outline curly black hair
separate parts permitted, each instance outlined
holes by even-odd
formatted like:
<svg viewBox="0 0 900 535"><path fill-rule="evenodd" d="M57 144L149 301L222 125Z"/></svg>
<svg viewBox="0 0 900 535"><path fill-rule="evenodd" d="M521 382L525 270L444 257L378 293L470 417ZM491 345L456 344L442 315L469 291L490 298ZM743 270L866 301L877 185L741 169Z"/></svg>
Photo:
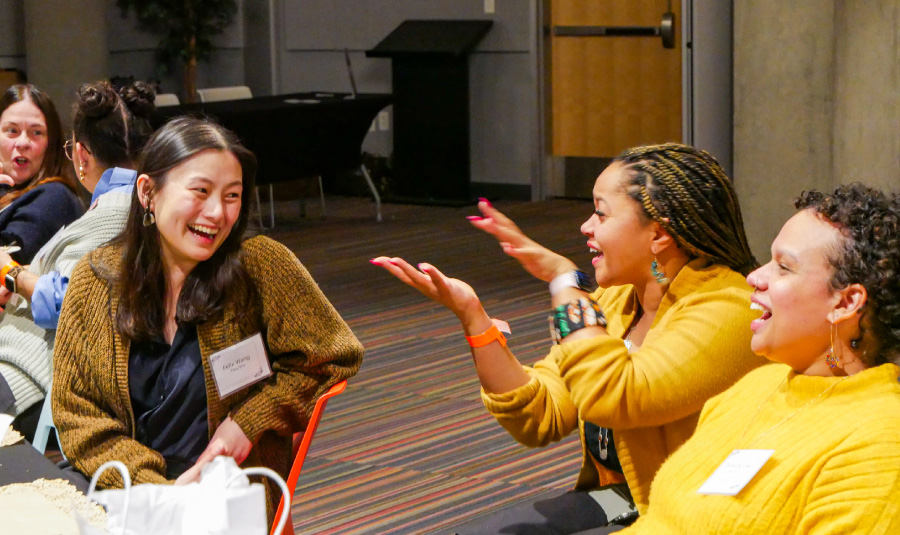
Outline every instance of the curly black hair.
<svg viewBox="0 0 900 535"><path fill-rule="evenodd" d="M900 355L900 199L897 194L889 195L859 183L838 186L831 195L816 191L804 191L794 202L796 208L812 210L825 220L835 225L842 235L841 243L829 257L829 263L833 268L831 287L837 291L857 282L866 288L868 299L863 308L860 323L862 334L854 342L864 348L862 360L868 367L890 362L898 362Z"/></svg>

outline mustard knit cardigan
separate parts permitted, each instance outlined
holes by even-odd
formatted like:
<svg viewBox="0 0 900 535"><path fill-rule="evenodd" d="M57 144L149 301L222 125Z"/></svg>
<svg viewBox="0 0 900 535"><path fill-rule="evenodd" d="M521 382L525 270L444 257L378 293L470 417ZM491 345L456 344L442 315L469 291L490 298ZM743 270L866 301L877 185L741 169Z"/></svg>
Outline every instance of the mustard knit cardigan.
<svg viewBox="0 0 900 535"><path fill-rule="evenodd" d="M646 510L650 484L663 461L692 435L703 403L729 387L749 371L766 361L751 352L749 323L760 314L749 309L751 290L742 275L726 267L695 259L680 270L667 289L650 330L640 348L629 354L622 339L637 314L637 300L632 286L603 289L594 294L608 318L608 335L555 345L548 356L526 370L531 376L530 383L504 394L481 394L487 408L511 435L526 446L542 446L565 437L579 425L579 418L614 430L615 443L626 480L640 512ZM585 445L582 431L583 464L575 488L585 491L614 480L609 473L599 472Z"/></svg>
<svg viewBox="0 0 900 535"><path fill-rule="evenodd" d="M263 236L244 241L242 261L255 285L255 293L238 287L223 316L197 326L206 385L209 437L229 414L255 445L242 466L267 466L286 477L292 460L292 434L305 428L317 397L332 385L357 373L364 349L295 256L284 246ZM95 273L94 268L116 272L121 261L118 248L104 247L86 256L76 267L70 281L60 319L54 356L52 411L66 456L77 469L90 476L104 461L120 460L128 467L133 483L165 483L165 461L160 454L135 440L135 420L128 388L129 342L113 328L118 299L106 280ZM209 367L210 355L258 332L263 334L273 372L273 376L220 400ZM100 487L122 486L116 471L106 471L99 480ZM271 516L281 494L273 484L267 491ZM240 323L236 318L237 307L244 307L248 313Z"/></svg>
<svg viewBox="0 0 900 535"><path fill-rule="evenodd" d="M649 510L633 526L621 533L676 534L695 535L729 533L748 535L792 534L829 535L860 533L877 535L900 534L900 388L897 365L885 364L843 379L796 375L787 365L771 364L750 373L735 386L705 404L695 435L662 466L652 486ZM736 496L700 495L697 490L734 449L771 449L775 452L753 479Z"/></svg>

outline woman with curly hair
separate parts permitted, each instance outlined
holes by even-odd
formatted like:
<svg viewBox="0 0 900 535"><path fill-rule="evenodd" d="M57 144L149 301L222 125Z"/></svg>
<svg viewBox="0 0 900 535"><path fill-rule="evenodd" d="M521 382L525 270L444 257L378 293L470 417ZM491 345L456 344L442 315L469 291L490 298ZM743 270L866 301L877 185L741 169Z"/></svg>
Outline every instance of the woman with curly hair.
<svg viewBox="0 0 900 535"><path fill-rule="evenodd" d="M900 534L900 367L900 200L859 184L838 187L833 193L805 192L794 203L801 210L786 223L772 245L772 260L746 278L754 288L751 307L763 314L750 324L752 350L774 362L754 371L705 405L695 434L662 465L653 484L648 511L624 533L659 533L700 534L711 533Z"/></svg>
<svg viewBox="0 0 900 535"><path fill-rule="evenodd" d="M668 144L632 148L621 155L595 180L592 211L580 230L586 237L599 290L590 291L587 276L570 260L530 240L514 223L486 202L478 204L483 216L471 218L474 226L496 237L504 250L534 276L548 283L559 344L551 348L548 356L532 366L521 366L471 287L423 263L418 270L399 258L376 257L373 262L456 313L467 335L482 388L482 400L490 412L518 442L538 448L580 430L584 462L573 492L526 501L455 528L459 534L530 534L565 535L634 518L609 505L633 499L638 511L645 510L652 480L662 462L692 434L703 403L764 362L750 351L748 325L754 314L747 306L751 292L744 276L757 266L747 244L740 209L731 181L711 155L688 145ZM580 389L567 388L562 374L568 372ZM589 410L577 408L585 391L590 398Z"/></svg>

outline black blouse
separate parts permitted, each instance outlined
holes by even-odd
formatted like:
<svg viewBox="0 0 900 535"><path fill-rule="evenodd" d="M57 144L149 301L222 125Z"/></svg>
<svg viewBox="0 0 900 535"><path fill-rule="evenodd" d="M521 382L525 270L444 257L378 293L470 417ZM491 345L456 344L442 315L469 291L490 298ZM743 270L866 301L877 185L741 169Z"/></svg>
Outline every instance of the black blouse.
<svg viewBox="0 0 900 535"><path fill-rule="evenodd" d="M622 475L623 470L619 460L614 441L612 429L607 428L603 428L589 422L584 422L584 429L585 437L588 449L594 459L606 468Z"/></svg>
<svg viewBox="0 0 900 535"><path fill-rule="evenodd" d="M148 342L132 342L129 359L129 382L130 396L136 422L136 437L139 442L161 454L167 462L166 475L170 480L176 478L193 465L209 443L206 390L202 359L196 327L188 324L179 325L171 346L160 337Z"/></svg>

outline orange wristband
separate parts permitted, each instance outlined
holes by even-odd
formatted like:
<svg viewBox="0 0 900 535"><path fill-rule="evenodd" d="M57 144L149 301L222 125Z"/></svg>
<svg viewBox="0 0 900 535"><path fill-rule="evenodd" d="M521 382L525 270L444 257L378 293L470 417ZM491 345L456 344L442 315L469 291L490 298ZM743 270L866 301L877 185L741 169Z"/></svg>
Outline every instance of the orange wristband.
<svg viewBox="0 0 900 535"><path fill-rule="evenodd" d="M16 261L12 260L1 269L0 270L0 286L3 282L5 280L6 276L12 268L20 265Z"/></svg>
<svg viewBox="0 0 900 535"><path fill-rule="evenodd" d="M500 320L492 320L492 326L484 332L478 335L472 336L465 336L471 348L477 348L485 346L497 339L503 347L507 347L507 342L505 337L499 328L496 322Z"/></svg>

